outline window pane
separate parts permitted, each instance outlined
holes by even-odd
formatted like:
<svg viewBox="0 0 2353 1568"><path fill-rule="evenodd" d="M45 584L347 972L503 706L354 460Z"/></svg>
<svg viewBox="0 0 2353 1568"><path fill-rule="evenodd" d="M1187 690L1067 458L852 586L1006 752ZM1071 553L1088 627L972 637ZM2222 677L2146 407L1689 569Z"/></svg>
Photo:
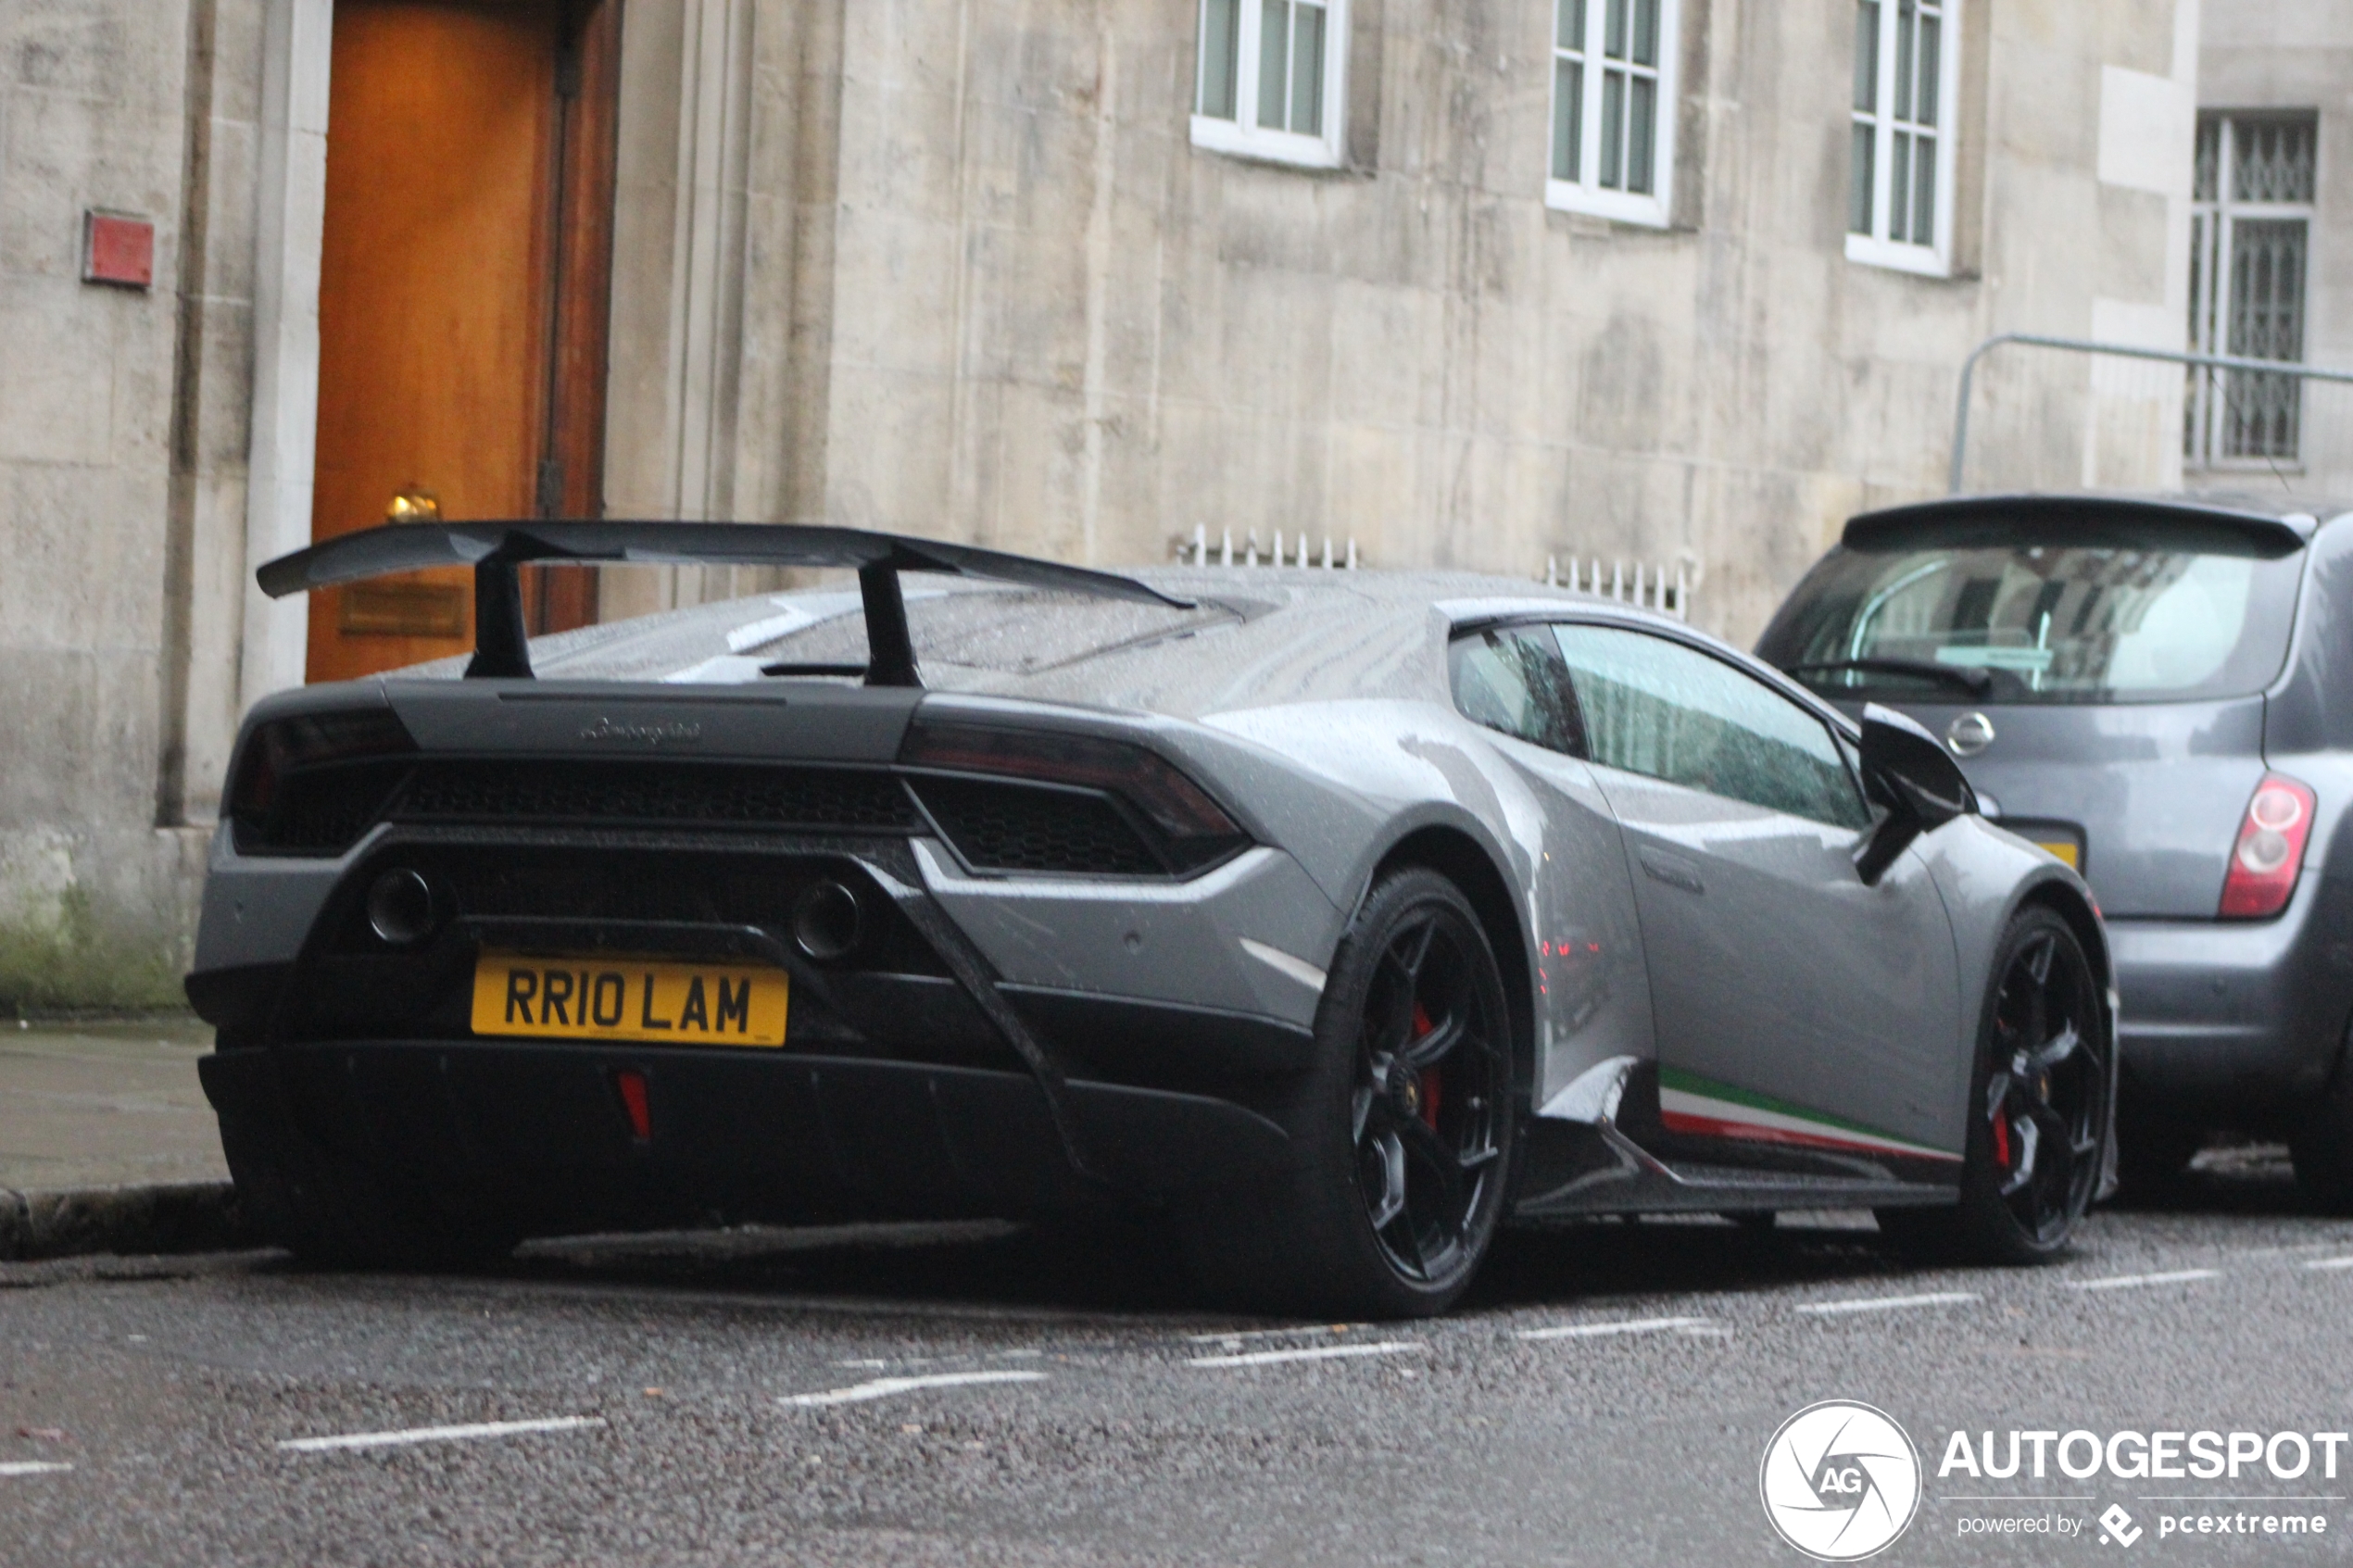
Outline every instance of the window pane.
<svg viewBox="0 0 2353 1568"><path fill-rule="evenodd" d="M1913 182L1914 201L1911 237L1913 244L1933 245L1935 235L1936 143L1932 137L1920 136L1914 139L1915 170Z"/></svg>
<svg viewBox="0 0 2353 1568"><path fill-rule="evenodd" d="M1294 38L1290 129L1298 133L1321 136L1323 130L1322 88L1324 71L1327 12L1324 6L1301 4L1294 7L1297 19Z"/></svg>
<svg viewBox="0 0 2353 1568"><path fill-rule="evenodd" d="M1285 125L1285 92L1288 77L1290 0L1263 0L1261 53L1258 63L1257 123L1264 128L1280 131Z"/></svg>
<svg viewBox="0 0 2353 1568"><path fill-rule="evenodd" d="M1598 184L1610 189L1622 189L1623 128L1626 76L1624 72L1613 70L1604 72L1602 115L1603 140Z"/></svg>
<svg viewBox="0 0 2353 1568"><path fill-rule="evenodd" d="M2309 202L2314 199L2316 123L2310 117L2271 119L2233 117L2232 127L2234 200L2255 202Z"/></svg>
<svg viewBox="0 0 2353 1568"><path fill-rule="evenodd" d="M1230 120L1236 117L1236 87L1240 0L1202 0L1199 112L1204 116Z"/></svg>
<svg viewBox="0 0 2353 1568"><path fill-rule="evenodd" d="M1889 213L1889 238L1898 241L1907 239L1906 222L1910 213L1909 178L1911 163L1911 136L1898 132L1892 137L1891 195Z"/></svg>
<svg viewBox="0 0 2353 1568"><path fill-rule="evenodd" d="M1911 116L1913 60L1913 36L1915 11L1914 0L1898 0L1898 18L1895 43L1894 115L1898 119L1908 119Z"/></svg>
<svg viewBox="0 0 2353 1568"><path fill-rule="evenodd" d="M1632 58L1638 63L1647 66L1656 66L1658 62L1659 0L1634 0Z"/></svg>
<svg viewBox="0 0 2353 1568"><path fill-rule="evenodd" d="M1556 180L1574 182L1581 179L1581 92L1584 71L1580 62L1560 58L1556 61L1552 164L1552 177Z"/></svg>
<svg viewBox="0 0 2353 1568"><path fill-rule="evenodd" d="M2293 360L2302 359L2308 224L2304 220L2258 221L2242 219L2230 225L2231 286L2228 353L2249 358ZM2231 458L2294 459L2299 455L2301 382L2295 378L2230 370L2225 376L2225 452Z"/></svg>
<svg viewBox="0 0 2353 1568"><path fill-rule="evenodd" d="M2217 200L2219 186L2218 172L2220 161L2221 119L2216 117L2202 117L2197 126L2195 160L2194 198L2200 201Z"/></svg>
<svg viewBox="0 0 2353 1568"><path fill-rule="evenodd" d="M1606 0L1604 40L1604 52L1610 58L1624 59L1627 54L1627 24L1628 0Z"/></svg>
<svg viewBox="0 0 2353 1568"><path fill-rule="evenodd" d="M1931 128L1938 124L1940 76L1940 21L1934 17L1923 15L1919 21L1919 111L1915 117L1916 123Z"/></svg>
<svg viewBox="0 0 2353 1568"><path fill-rule="evenodd" d="M1869 815L1827 726L1799 706L1728 664L1695 649L1658 637L1599 627L1562 626L1555 629L1586 728L1586 742L1595 762L1785 813L1849 828L1869 825Z"/></svg>
<svg viewBox="0 0 2353 1568"><path fill-rule="evenodd" d="M1585 47L1586 8L1585 0L1558 0L1556 14L1556 44L1558 47L1581 53Z"/></svg>
<svg viewBox="0 0 2353 1568"><path fill-rule="evenodd" d="M1627 188L1629 192L1648 194L1654 191L1654 153L1657 84L1654 79L1637 77L1631 80L1629 132L1629 166Z"/></svg>
<svg viewBox="0 0 2353 1568"><path fill-rule="evenodd" d="M1450 647L1451 678L1458 709L1476 723L1564 754L1583 756L1584 741L1577 703L1557 650L1542 628L1513 628L1457 638Z"/></svg>
<svg viewBox="0 0 2353 1568"><path fill-rule="evenodd" d="M1879 47L1880 0L1860 0L1856 10L1854 82L1854 108L1864 113L1876 113Z"/></svg>
<svg viewBox="0 0 2353 1568"><path fill-rule="evenodd" d="M1875 169L1876 132L1871 123L1856 123L1853 128L1852 182L1850 195L1850 232L1868 235L1872 232Z"/></svg>

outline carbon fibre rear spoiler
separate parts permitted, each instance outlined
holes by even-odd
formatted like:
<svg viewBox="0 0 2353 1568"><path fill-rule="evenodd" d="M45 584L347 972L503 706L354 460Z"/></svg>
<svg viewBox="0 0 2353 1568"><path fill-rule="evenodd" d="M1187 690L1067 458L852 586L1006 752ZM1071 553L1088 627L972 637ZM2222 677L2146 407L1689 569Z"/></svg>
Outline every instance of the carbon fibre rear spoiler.
<svg viewBox="0 0 2353 1568"><path fill-rule="evenodd" d="M436 567L469 566L474 571L475 648L466 676L527 678L532 675L517 570L522 564L683 564L854 569L858 571L870 646L866 684L920 685L898 576L909 571L991 579L1043 589L1189 608L1190 605L1130 578L964 545L840 527L792 524L600 521L514 521L384 525L334 537L266 563L257 571L258 584L271 598L372 577Z"/></svg>

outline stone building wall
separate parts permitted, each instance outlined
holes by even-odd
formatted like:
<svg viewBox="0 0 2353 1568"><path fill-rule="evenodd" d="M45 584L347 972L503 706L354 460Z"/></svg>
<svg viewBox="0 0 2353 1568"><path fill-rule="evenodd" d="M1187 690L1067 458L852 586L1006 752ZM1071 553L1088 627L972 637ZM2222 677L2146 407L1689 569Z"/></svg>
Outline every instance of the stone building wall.
<svg viewBox="0 0 2353 1568"><path fill-rule="evenodd" d="M1925 280L1843 259L1852 5L1843 0L1687 0L1673 226L1650 231L1544 207L1551 0L1355 0L1344 167L1311 173L1198 149L1188 139L1197 0L631 0L625 18L606 494L612 514L819 520L969 538L1111 566L1162 559L1195 528L1354 536L1371 564L1539 571L1549 552L1690 561L1702 621L1745 640L1850 510L1941 489L1957 364L1993 330L2179 337L2183 308L2178 187L2185 191L2199 0L1965 0L1956 276ZM170 997L237 713L300 673L301 605L259 600L250 567L307 537L330 0L19 0L0 8L0 1006ZM137 294L79 282L80 216L92 206L154 217L157 283ZM607 585L611 614L748 586L736 574L687 572ZM2013 434L2083 420L2095 395L2043 392Z"/></svg>

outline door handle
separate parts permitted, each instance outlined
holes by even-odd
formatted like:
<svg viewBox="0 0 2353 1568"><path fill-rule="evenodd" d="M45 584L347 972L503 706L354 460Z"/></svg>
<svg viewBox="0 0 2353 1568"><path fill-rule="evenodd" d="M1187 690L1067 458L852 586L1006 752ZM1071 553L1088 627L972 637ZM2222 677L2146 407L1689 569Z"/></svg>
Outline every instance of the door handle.
<svg viewBox="0 0 2353 1568"><path fill-rule="evenodd" d="M1705 887L1696 867L1681 859L1646 848L1639 848L1636 854L1646 874L1656 881L1695 895L1704 895Z"/></svg>

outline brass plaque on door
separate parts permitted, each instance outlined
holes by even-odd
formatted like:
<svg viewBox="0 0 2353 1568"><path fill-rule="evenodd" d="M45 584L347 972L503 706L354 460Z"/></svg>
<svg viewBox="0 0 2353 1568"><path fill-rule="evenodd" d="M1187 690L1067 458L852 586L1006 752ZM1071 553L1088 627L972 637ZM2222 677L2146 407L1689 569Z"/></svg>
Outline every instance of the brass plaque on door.
<svg viewBox="0 0 2353 1568"><path fill-rule="evenodd" d="M378 580L350 583L341 593L339 629L342 634L445 638L459 638L467 634L465 589L459 584Z"/></svg>

